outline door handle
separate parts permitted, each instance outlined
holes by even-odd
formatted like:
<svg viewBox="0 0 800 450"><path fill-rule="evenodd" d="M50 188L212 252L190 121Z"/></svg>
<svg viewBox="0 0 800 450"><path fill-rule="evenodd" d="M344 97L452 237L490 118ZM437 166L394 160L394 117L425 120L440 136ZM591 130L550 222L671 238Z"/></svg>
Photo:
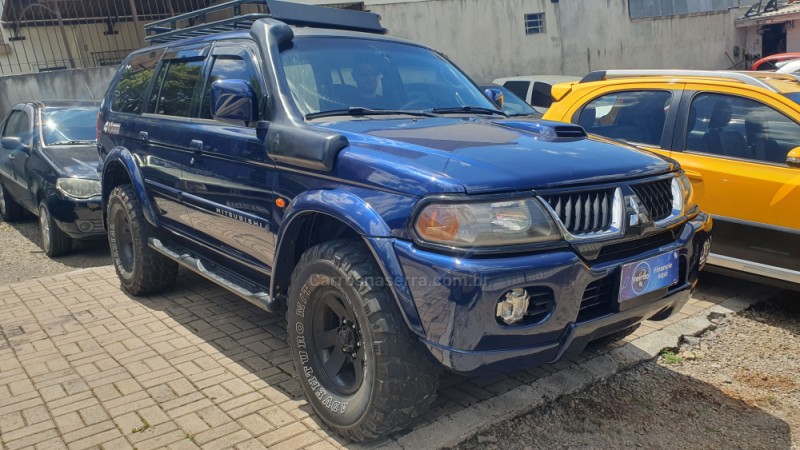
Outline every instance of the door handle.
<svg viewBox="0 0 800 450"><path fill-rule="evenodd" d="M694 171L690 170L685 170L685 173L687 177L691 180L701 182L703 181L703 175L699 172Z"/></svg>
<svg viewBox="0 0 800 450"><path fill-rule="evenodd" d="M204 145L203 141L199 140L192 140L190 143L190 148L197 154L201 153L203 150Z"/></svg>
<svg viewBox="0 0 800 450"><path fill-rule="evenodd" d="M15 160L15 158L16 158L14 154L9 154L8 157L9 160Z"/></svg>
<svg viewBox="0 0 800 450"><path fill-rule="evenodd" d="M149 139L149 133L144 131L140 132L139 131L138 136L139 140L143 143L147 143L147 142Z"/></svg>

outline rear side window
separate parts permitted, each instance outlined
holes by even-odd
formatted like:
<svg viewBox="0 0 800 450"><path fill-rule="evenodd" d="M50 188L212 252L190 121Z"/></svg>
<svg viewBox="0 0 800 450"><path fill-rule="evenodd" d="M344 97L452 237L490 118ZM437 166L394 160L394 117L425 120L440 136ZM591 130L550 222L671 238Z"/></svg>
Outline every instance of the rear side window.
<svg viewBox="0 0 800 450"><path fill-rule="evenodd" d="M155 103L155 114L181 117L191 117L194 94L197 87L202 78L202 71L204 64L203 58L196 60L174 60L169 62L162 71L165 75L159 77L160 85L155 87L159 92Z"/></svg>
<svg viewBox="0 0 800 450"><path fill-rule="evenodd" d="M669 107L672 101L672 93L668 91L627 91L612 93L595 99L584 107L577 122L588 132L607 137L656 147L660 146Z"/></svg>
<svg viewBox="0 0 800 450"><path fill-rule="evenodd" d="M514 94L527 102L528 100L528 92L530 85L530 81L507 81L502 86L509 90Z"/></svg>
<svg viewBox="0 0 800 450"><path fill-rule="evenodd" d="M141 110L142 101L146 90L150 82L156 67L163 53L163 49L140 54L133 57L125 68L123 73L116 87L112 101L111 110L117 112L138 114Z"/></svg>
<svg viewBox="0 0 800 450"><path fill-rule="evenodd" d="M747 159L757 161L784 164L788 153L800 143L800 125L781 113L764 104L751 99L731 95L711 93L700 93L692 101L688 117L686 146L687 150L729 157Z"/></svg>

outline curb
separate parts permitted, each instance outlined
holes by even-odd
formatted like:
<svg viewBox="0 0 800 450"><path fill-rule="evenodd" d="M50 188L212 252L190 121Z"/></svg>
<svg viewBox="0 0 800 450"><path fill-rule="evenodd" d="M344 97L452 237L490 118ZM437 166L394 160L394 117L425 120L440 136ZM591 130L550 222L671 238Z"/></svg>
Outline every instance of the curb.
<svg viewBox="0 0 800 450"><path fill-rule="evenodd" d="M738 313L771 296L756 292L746 297L742 295L730 298L708 309L600 355L581 363L574 363L539 379L528 385L522 385L503 394L472 405L448 416L442 417L432 423L389 441L384 440L369 446L355 446L351 448L371 448L384 450L407 449L426 449L452 447L476 434L486 430L498 423L517 417L566 395L574 394L597 382L657 357L663 349L678 347L683 336L698 336L716 325L710 320Z"/></svg>

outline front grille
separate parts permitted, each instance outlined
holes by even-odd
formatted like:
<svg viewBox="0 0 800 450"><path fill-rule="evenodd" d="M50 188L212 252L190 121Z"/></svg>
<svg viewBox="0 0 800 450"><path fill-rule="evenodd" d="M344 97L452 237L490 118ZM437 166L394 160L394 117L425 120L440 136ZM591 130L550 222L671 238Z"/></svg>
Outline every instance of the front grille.
<svg viewBox="0 0 800 450"><path fill-rule="evenodd" d="M603 260L614 258L630 257L636 254L640 254L660 247L668 245L674 242L676 238L674 231L670 230L658 234L647 237L610 245L603 247L598 256L598 259Z"/></svg>
<svg viewBox="0 0 800 450"><path fill-rule="evenodd" d="M529 306L524 319L524 324L535 324L543 322L552 312L555 306L555 297L552 289L544 287L530 287L526 289L530 295Z"/></svg>
<svg viewBox="0 0 800 450"><path fill-rule="evenodd" d="M581 235L602 232L609 229L613 220L612 214L615 195L615 189L606 189L593 191L548 195L543 197L555 212L564 227L573 235Z"/></svg>
<svg viewBox="0 0 800 450"><path fill-rule="evenodd" d="M643 184L632 185L631 188L648 211L653 221L659 221L667 218L671 215L673 198L672 187L672 178Z"/></svg>
<svg viewBox="0 0 800 450"><path fill-rule="evenodd" d="M577 322L584 322L607 314L612 312L613 299L615 282L615 275L609 275L609 276L593 282L588 285L584 293L579 312Z"/></svg>

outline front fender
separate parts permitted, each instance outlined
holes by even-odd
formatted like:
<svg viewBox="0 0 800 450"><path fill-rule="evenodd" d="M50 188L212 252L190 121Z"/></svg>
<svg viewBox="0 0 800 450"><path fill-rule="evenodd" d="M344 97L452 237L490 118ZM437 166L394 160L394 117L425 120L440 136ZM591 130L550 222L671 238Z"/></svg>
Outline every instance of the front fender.
<svg viewBox="0 0 800 450"><path fill-rule="evenodd" d="M419 336L424 337L424 330L409 287L392 244L394 240L390 228L376 210L359 197L350 192L335 189L333 190L320 190L307 192L295 198L288 207L278 234L275 272L271 280L271 294L276 295L276 280L282 279L282 274L291 273L294 267L283 267L282 252L291 252L291 236L303 216L313 214L324 214L343 222L359 234L373 255L380 268L409 328Z"/></svg>
<svg viewBox="0 0 800 450"><path fill-rule="evenodd" d="M145 218L150 224L156 227L158 226L158 215L151 199L147 194L143 177L135 156L127 149L123 147L116 147L104 158L101 174L102 198L104 215L111 191L118 185L127 183L131 184L142 207ZM121 178L127 175L127 181Z"/></svg>

